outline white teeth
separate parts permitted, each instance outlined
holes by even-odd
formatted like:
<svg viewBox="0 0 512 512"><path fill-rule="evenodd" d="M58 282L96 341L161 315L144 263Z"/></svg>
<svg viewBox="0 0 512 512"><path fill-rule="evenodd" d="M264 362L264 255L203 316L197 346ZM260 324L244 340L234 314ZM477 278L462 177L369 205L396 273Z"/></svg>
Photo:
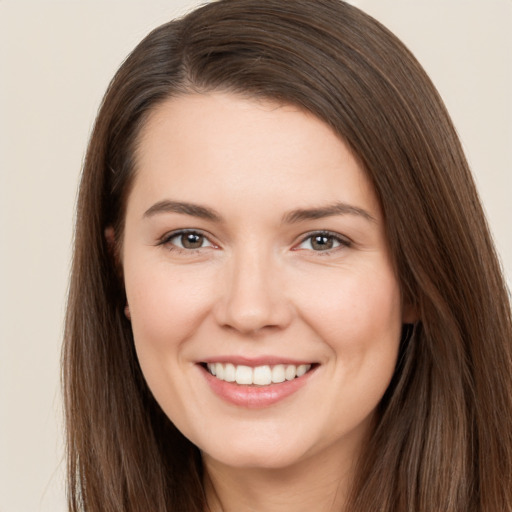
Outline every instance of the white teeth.
<svg viewBox="0 0 512 512"><path fill-rule="evenodd" d="M208 363L207 366L208 371L219 379L229 382L235 382L242 385L258 385L262 386L274 383L281 383L286 380L289 381L302 376L310 370L312 364L292 365L279 364L274 366L264 365L255 367L251 367L243 365L234 365L230 363Z"/></svg>
<svg viewBox="0 0 512 512"><path fill-rule="evenodd" d="M224 380L224 365L220 363L216 363L215 368L215 374L218 379L223 380Z"/></svg>
<svg viewBox="0 0 512 512"><path fill-rule="evenodd" d="M296 374L296 367L293 365L288 365L286 368L285 372L285 376L286 380L292 380L295 378Z"/></svg>
<svg viewBox="0 0 512 512"><path fill-rule="evenodd" d="M272 383L272 372L270 366L267 365L263 366L255 367L253 371L253 379L252 383L259 385L268 385Z"/></svg>
<svg viewBox="0 0 512 512"><path fill-rule="evenodd" d="M224 374L224 380L228 382L234 382L236 379L236 370L234 365L229 363L225 365Z"/></svg>
<svg viewBox="0 0 512 512"><path fill-rule="evenodd" d="M252 368L247 366L240 365L236 367L236 379L237 384L252 384L253 382L253 372Z"/></svg>
<svg viewBox="0 0 512 512"><path fill-rule="evenodd" d="M309 370L310 366L311 365L299 365L297 369L297 377L301 377L303 375Z"/></svg>
<svg viewBox="0 0 512 512"><path fill-rule="evenodd" d="M280 383L285 381L286 380L285 375L285 366L283 365L277 365L272 368L272 382L276 383Z"/></svg>

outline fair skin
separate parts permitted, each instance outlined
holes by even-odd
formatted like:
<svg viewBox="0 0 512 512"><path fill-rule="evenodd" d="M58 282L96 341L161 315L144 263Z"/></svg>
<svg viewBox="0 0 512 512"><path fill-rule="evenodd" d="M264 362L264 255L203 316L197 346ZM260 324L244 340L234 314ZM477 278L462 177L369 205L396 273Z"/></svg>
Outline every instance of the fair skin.
<svg viewBox="0 0 512 512"><path fill-rule="evenodd" d="M395 366L402 324L407 321L396 276L389 256L380 206L360 165L342 141L322 121L294 107L217 92L179 96L157 107L142 131L136 156L136 177L128 200L121 254L129 310L140 366L156 399L174 424L201 450L206 471L205 487L211 511L236 512L326 511L342 509L357 457L369 431L375 409L390 381Z"/></svg>

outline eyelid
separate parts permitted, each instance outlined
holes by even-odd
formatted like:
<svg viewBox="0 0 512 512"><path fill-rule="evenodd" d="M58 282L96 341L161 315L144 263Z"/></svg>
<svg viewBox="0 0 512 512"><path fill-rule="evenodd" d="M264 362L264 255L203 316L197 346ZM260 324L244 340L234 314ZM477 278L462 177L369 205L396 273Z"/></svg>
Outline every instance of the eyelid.
<svg viewBox="0 0 512 512"><path fill-rule="evenodd" d="M168 249L190 253L207 247L220 248L212 239L214 237L209 233L201 229L193 228L183 228L168 232L158 239L156 246L163 246L169 245ZM293 245L292 250L308 250L320 254L329 254L341 249L349 247L353 245L353 241L340 233L327 230L316 230L301 234L299 241ZM196 234L203 237L208 241L210 245L194 249L186 249L170 243L172 239L181 235L189 234L190 233ZM324 236L332 238L338 242L338 246L330 249L326 249L322 251L315 251L312 249L301 249L299 246L309 239L315 236Z"/></svg>
<svg viewBox="0 0 512 512"><path fill-rule="evenodd" d="M170 250L182 251L184 252L191 253L198 250L206 248L204 247L193 249L186 249L170 243L172 239L181 235L190 234L190 233L199 235L203 237L211 244L207 247L211 247L218 248L218 244L214 243L212 239L213 237L207 232L201 229L193 228L184 228L180 229L177 229L166 233L158 239L156 246L165 246L168 244L173 247L166 247Z"/></svg>
<svg viewBox="0 0 512 512"><path fill-rule="evenodd" d="M330 237L336 240L340 245L334 248L321 251L315 251L311 249L302 249L321 254L328 254L344 248L350 247L353 245L353 241L347 237L337 232L326 230L314 230L316 231L311 231L302 235L299 240L294 246L291 250L302 250L299 246L309 239L313 238L315 236L323 236Z"/></svg>

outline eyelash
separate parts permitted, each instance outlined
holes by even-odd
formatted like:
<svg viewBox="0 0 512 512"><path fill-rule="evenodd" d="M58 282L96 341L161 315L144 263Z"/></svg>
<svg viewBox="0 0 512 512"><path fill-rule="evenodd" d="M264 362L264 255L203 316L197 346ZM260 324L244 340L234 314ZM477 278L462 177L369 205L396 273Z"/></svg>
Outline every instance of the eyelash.
<svg viewBox="0 0 512 512"><path fill-rule="evenodd" d="M193 254L200 250L205 248L205 247L191 248L193 249L188 248L180 247L170 241L176 238L191 234L202 238L210 244L206 247L216 247L215 243L212 243L209 237L205 234L199 230L189 229L184 230L180 230L169 233L163 236L157 245L164 246L170 251L175 251L189 254Z"/></svg>
<svg viewBox="0 0 512 512"><path fill-rule="evenodd" d="M176 251L189 254L193 254L205 247L218 247L212 242L208 236L199 230L188 229L171 232L163 236L157 245L164 246L170 251ZM322 237L332 240L339 245L335 247L322 250L306 249L323 256L329 255L341 249L351 247L352 242L346 238L341 236L337 233L329 231L316 231L305 234L297 245L294 246L292 250L301 250L300 246L309 240ZM188 234L195 235L202 238L210 244L208 246L195 248L188 248L180 247L170 241L174 239Z"/></svg>
<svg viewBox="0 0 512 512"><path fill-rule="evenodd" d="M352 243L350 240L344 237L337 233L329 231L314 231L306 234L301 240L294 248L294 250L301 250L300 246L309 240L321 237L330 239L339 244L338 246L331 248L323 250L319 250L307 249L319 255L324 256L332 255L333 253L345 248L351 247Z"/></svg>

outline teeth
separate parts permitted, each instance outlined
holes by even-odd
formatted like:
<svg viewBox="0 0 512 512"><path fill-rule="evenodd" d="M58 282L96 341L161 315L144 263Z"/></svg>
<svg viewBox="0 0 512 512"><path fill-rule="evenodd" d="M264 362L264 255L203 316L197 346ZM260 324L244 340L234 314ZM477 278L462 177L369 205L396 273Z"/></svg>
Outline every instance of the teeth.
<svg viewBox="0 0 512 512"><path fill-rule="evenodd" d="M228 382L234 382L236 379L236 370L234 365L229 363L225 365L224 372L224 380Z"/></svg>
<svg viewBox="0 0 512 512"><path fill-rule="evenodd" d="M297 369L297 377L301 377L303 375L309 370L310 366L311 365L299 365Z"/></svg>
<svg viewBox="0 0 512 512"><path fill-rule="evenodd" d="M293 365L288 365L286 368L285 372L285 376L286 380L293 380L296 376L296 372L297 368Z"/></svg>
<svg viewBox="0 0 512 512"><path fill-rule="evenodd" d="M280 383L285 381L285 366L283 365L277 365L272 368L272 382L275 383Z"/></svg>
<svg viewBox="0 0 512 512"><path fill-rule="evenodd" d="M280 364L273 366L266 365L254 367L242 365L234 365L230 363L208 363L207 366L208 371L219 379L229 382L235 382L242 385L258 385L262 386L274 383L281 383L286 380L289 381L302 376L310 370L312 364L292 365L288 365Z"/></svg>
<svg viewBox="0 0 512 512"><path fill-rule="evenodd" d="M235 381L236 379L237 384L243 384L247 385L253 383L253 372L252 368L247 366L240 365L236 367L236 376Z"/></svg>
<svg viewBox="0 0 512 512"><path fill-rule="evenodd" d="M216 363L215 368L215 374L218 379L223 380L224 380L224 365L220 363Z"/></svg>
<svg viewBox="0 0 512 512"><path fill-rule="evenodd" d="M255 367L253 371L253 378L252 383L259 385L268 385L272 383L272 372L270 366L263 366Z"/></svg>

